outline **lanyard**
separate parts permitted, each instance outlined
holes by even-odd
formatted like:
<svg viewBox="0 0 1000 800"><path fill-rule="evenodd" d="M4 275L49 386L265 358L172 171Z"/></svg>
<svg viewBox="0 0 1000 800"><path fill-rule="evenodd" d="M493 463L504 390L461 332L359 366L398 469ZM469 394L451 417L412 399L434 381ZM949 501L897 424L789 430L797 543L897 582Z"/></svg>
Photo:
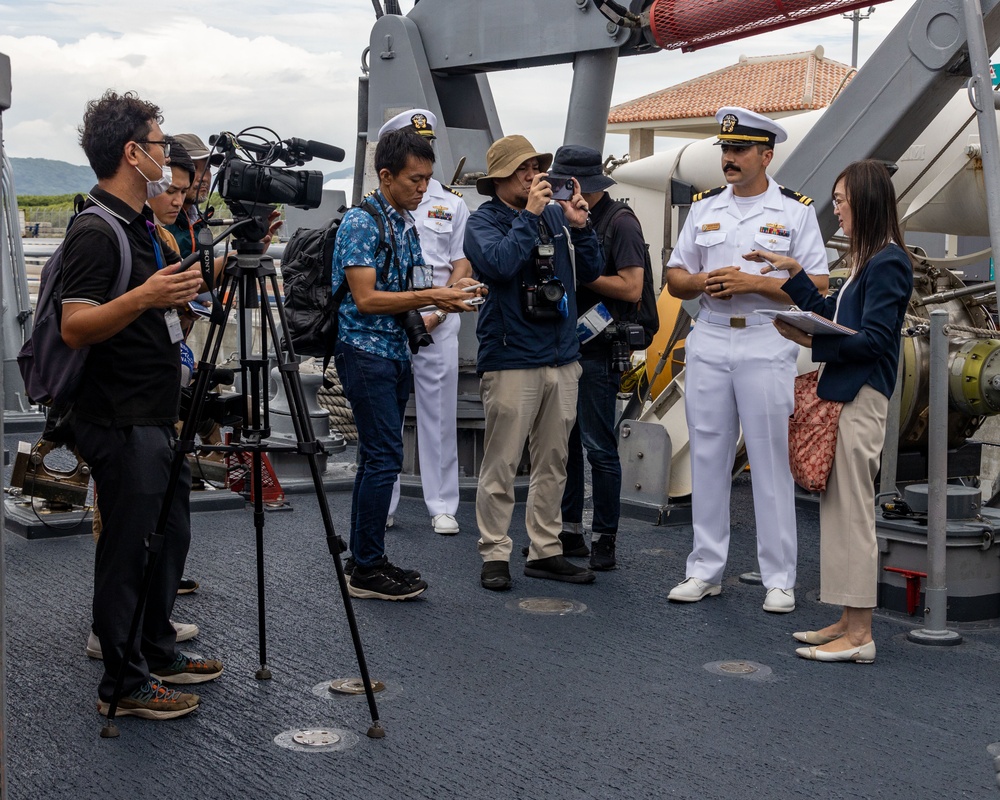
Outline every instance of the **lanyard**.
<svg viewBox="0 0 1000 800"><path fill-rule="evenodd" d="M156 224L146 219L146 224L153 246L158 270L163 268L165 265L162 251L156 231Z"/></svg>

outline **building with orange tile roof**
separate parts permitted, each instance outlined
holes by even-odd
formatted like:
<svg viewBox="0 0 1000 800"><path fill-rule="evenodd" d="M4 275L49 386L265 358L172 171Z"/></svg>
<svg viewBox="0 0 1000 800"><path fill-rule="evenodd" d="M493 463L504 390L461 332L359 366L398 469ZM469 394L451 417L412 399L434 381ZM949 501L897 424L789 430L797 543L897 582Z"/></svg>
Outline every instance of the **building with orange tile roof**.
<svg viewBox="0 0 1000 800"><path fill-rule="evenodd" d="M653 154L653 136L665 136L689 139L706 137L718 131L714 116L719 107L727 105L742 106L777 119L810 110L827 107L857 71L852 67L824 57L824 48L818 45L815 50L781 55L752 57L741 56L736 64L612 107L608 119L608 132L630 133L630 161Z"/></svg>

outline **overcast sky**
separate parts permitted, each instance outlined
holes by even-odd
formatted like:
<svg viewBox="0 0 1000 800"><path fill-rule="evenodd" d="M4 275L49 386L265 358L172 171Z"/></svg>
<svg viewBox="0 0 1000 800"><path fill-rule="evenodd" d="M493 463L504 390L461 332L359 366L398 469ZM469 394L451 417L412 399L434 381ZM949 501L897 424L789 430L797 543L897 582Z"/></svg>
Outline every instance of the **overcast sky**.
<svg viewBox="0 0 1000 800"><path fill-rule="evenodd" d="M129 0L0 0L0 51L12 59L13 107L2 115L3 139L8 156L52 158L85 165L76 132L86 102L108 89L134 90L163 108L166 132L195 132L207 140L208 134L260 124L274 128L282 138L294 136L331 143L353 152L357 114L357 88L361 59L375 16L371 0L294 0L290 2L178 0L156 4ZM851 61L852 23L840 15L688 54L672 51L620 60L612 102L619 103L736 63L740 55L767 55L806 51L822 44L827 57L846 63ZM569 64L547 68L491 74L490 80L504 132L526 134L536 147L551 151L561 143L572 72ZM896 0L876 6L874 15L860 24L860 60L862 64L916 0ZM628 151L626 135L609 136L605 151L619 155ZM325 173L337 169L331 162L316 163ZM493 0L452 0L457 9L468 3ZM401 0L404 13L412 9L413 0ZM554 5L568 0L537 0Z"/></svg>

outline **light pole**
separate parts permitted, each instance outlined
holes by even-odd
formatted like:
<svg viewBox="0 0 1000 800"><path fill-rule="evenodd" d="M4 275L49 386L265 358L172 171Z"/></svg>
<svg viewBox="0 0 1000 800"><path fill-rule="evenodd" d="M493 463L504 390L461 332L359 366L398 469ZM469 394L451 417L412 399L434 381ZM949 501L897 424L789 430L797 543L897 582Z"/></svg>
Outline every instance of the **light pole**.
<svg viewBox="0 0 1000 800"><path fill-rule="evenodd" d="M857 8L853 12L842 14L843 18L853 21L852 59L851 66L857 68L858 62L859 25L860 21L868 19L876 10L873 5L864 12Z"/></svg>

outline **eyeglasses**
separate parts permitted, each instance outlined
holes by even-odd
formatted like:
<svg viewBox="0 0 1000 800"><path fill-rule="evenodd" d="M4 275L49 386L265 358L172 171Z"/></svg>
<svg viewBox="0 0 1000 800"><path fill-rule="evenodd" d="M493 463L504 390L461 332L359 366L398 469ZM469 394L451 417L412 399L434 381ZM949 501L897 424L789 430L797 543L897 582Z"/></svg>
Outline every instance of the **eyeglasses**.
<svg viewBox="0 0 1000 800"><path fill-rule="evenodd" d="M159 145L163 150L164 157L168 159L171 147L171 142L168 138L163 140L132 140L139 144L152 144Z"/></svg>
<svg viewBox="0 0 1000 800"><path fill-rule="evenodd" d="M833 197L832 201L834 209L838 208L842 205L847 205L848 203L847 198L841 198Z"/></svg>

